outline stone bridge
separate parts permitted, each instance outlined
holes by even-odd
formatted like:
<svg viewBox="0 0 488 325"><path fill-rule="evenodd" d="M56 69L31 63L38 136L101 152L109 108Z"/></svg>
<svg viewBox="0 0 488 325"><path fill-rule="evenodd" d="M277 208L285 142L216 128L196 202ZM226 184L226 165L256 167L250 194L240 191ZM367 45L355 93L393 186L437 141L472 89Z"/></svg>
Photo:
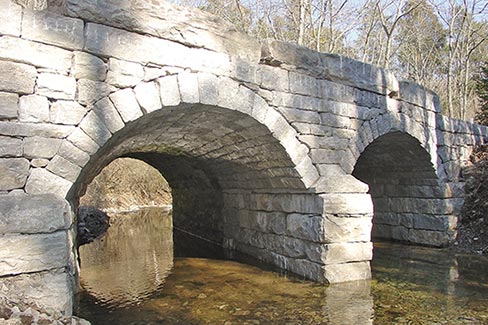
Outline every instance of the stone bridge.
<svg viewBox="0 0 488 325"><path fill-rule="evenodd" d="M320 53L290 44L270 40L261 44L212 15L158 1L132 0L50 1L36 11L7 0L0 0L0 294L20 304L36 304L45 311L70 314L77 285L76 240L74 211L89 182L109 163L119 157L135 157L159 169L173 189L174 225L312 280L331 283L370 278L371 236L427 245L444 246L453 240L464 194L462 168L474 146L486 142L488 133L485 127L443 117L437 95L411 82L399 81L391 72L338 55Z"/></svg>

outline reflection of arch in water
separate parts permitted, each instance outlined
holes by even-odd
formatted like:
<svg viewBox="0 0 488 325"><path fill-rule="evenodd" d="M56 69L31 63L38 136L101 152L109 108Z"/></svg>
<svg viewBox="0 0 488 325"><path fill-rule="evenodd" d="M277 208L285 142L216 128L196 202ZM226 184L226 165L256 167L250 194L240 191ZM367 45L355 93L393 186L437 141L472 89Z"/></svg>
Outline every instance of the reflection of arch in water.
<svg viewBox="0 0 488 325"><path fill-rule="evenodd" d="M456 212L455 207L448 204L440 181L433 166L431 156L417 139L407 133L399 131L393 131L380 136L370 143L364 150L356 163L353 175L369 185L374 205L374 218L373 237L440 246L447 245L453 235L453 226L451 214Z"/></svg>

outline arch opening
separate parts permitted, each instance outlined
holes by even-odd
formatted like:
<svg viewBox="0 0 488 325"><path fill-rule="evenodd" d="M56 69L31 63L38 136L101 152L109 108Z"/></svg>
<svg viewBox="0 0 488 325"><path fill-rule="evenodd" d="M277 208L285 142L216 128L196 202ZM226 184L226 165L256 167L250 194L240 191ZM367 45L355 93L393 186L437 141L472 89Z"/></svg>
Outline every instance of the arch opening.
<svg viewBox="0 0 488 325"><path fill-rule="evenodd" d="M374 207L373 228L372 235L373 239L384 239L431 246L446 246L453 236L452 221L452 208L445 199L446 196L437 176L429 154L422 146L418 140L406 133L397 131L388 133L378 138L368 145L357 161L352 175L368 184Z"/></svg>

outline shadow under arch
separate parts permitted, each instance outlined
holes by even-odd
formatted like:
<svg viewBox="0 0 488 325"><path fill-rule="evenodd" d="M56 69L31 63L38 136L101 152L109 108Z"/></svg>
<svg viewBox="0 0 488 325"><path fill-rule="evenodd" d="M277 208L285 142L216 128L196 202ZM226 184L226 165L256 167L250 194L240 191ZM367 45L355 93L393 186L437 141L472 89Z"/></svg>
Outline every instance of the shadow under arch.
<svg viewBox="0 0 488 325"><path fill-rule="evenodd" d="M261 214L262 232L275 236L272 230L287 221L278 219L277 215L286 218L286 201L291 193L311 196L302 180L286 150L274 136L267 127L245 113L216 106L200 104L179 104L181 105L151 112L129 123L125 127L118 131L92 156L69 192L67 198L76 208L79 198L84 194L87 185L105 166L118 157L129 157L139 159L156 168L168 182L172 190L173 200L173 221L175 226L209 240L229 246L236 245L250 245L249 231L258 226L256 216L250 216L251 212L260 209L259 204L273 203L269 214ZM261 195L275 197L269 202L255 202ZM261 249L268 248L252 242L251 246Z"/></svg>
<svg viewBox="0 0 488 325"><path fill-rule="evenodd" d="M416 138L406 132L398 131L391 131L378 137L365 148L356 162L352 175L369 185L369 192L372 197L374 207L373 228L372 238L380 238L434 246L446 246L452 239L454 235L452 214L455 212L453 207L445 202L446 195L432 163L431 156Z"/></svg>

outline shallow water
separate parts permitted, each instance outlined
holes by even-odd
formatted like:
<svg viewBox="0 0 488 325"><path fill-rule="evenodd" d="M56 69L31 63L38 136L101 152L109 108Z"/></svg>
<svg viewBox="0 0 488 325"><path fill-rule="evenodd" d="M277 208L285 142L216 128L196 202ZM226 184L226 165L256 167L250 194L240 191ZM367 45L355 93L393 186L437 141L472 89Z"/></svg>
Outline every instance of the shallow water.
<svg viewBox="0 0 488 325"><path fill-rule="evenodd" d="M215 246L201 241L196 242L184 233L175 230L174 248L170 213L155 209L145 209L138 212L111 217L112 226L104 240L81 247L81 282L85 290L80 296L78 315L89 320L94 324L488 324L488 259L471 255L452 255L448 251L386 243L375 243L373 266L373 280L325 286L291 276L287 276L251 262L243 263L223 259L223 253Z"/></svg>

